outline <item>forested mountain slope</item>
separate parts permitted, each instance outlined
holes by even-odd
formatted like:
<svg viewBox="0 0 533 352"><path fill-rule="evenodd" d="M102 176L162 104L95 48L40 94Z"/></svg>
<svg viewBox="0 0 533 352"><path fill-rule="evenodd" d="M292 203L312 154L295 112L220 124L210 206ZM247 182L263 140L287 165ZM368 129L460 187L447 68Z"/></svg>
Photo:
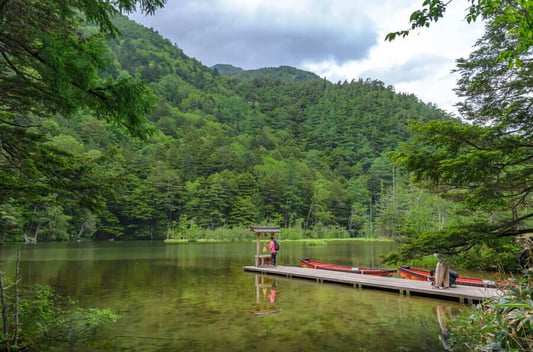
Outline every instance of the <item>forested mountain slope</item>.
<svg viewBox="0 0 533 352"><path fill-rule="evenodd" d="M257 78L270 78L279 79L287 82L304 81L313 81L322 79L319 76L311 72L304 71L288 66L281 66L277 68L264 68L252 70L245 70L229 65L224 65L221 64L211 67L220 73L241 79L249 80Z"/></svg>
<svg viewBox="0 0 533 352"><path fill-rule="evenodd" d="M92 116L81 114L74 120L57 116L56 121L41 132L59 146L72 153L108 156L97 166L102 180L113 180L106 184L110 196L99 198L97 209L81 209L72 204L39 199L23 204L13 204L21 218L17 226L9 231L15 237L29 234L42 240L91 237L102 238L163 238L183 235L185 229L248 225L266 223L284 226L298 225L308 229L324 226L337 226L356 236L362 232L366 216L379 215L374 208L393 182L394 173L384 154L408 139L407 123L409 119L424 121L449 118L435 106L423 103L413 95L399 94L379 81L369 79L332 83L313 74L288 67L272 68L252 71L237 70L229 75L203 65L154 31L143 27L125 18L116 18L116 24L124 34L109 43L114 60L113 67L100 74L139 78L147 82L154 94L155 108L149 117L154 130L148 142L142 142L126 135L122 130L106 125ZM45 218L47 226L36 225Z"/></svg>

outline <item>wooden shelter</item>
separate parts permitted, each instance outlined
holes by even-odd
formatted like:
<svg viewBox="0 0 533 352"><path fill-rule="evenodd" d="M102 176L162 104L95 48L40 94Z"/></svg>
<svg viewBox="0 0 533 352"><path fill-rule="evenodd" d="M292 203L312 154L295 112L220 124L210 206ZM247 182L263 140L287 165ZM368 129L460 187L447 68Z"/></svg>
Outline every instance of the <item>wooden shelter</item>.
<svg viewBox="0 0 533 352"><path fill-rule="evenodd" d="M282 232L279 227L269 227L253 226L249 228L252 232L256 233L257 239L257 243L255 261L255 265L256 267L268 265L271 265L271 256L267 244L270 240L270 236L274 236ZM263 254L261 254L261 241L262 237L264 242L263 245ZM265 253L268 252L268 254Z"/></svg>

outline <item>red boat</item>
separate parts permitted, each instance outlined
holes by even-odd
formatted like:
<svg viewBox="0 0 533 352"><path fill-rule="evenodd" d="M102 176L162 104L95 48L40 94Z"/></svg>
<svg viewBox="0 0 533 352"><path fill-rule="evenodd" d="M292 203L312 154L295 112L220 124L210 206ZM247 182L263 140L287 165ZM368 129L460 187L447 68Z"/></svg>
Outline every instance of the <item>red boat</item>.
<svg viewBox="0 0 533 352"><path fill-rule="evenodd" d="M345 272L368 275L381 276L392 276L397 270L391 269L376 269L357 267L352 267L340 265L332 264L328 264L317 261L307 258L303 258L300 262L302 267L314 269L330 270L334 271Z"/></svg>
<svg viewBox="0 0 533 352"><path fill-rule="evenodd" d="M413 280L428 281L432 281L434 280L433 276L430 271L412 268L408 266L400 266L398 270L400 277ZM460 285L479 287L496 287L508 285L508 283L504 281L496 281L482 279L463 277L458 276L455 280L455 284Z"/></svg>

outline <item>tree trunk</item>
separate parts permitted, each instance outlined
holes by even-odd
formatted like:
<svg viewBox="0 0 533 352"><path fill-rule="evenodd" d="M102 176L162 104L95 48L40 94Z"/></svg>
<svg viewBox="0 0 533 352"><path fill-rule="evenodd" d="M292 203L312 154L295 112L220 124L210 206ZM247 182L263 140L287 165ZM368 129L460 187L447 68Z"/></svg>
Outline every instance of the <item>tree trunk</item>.
<svg viewBox="0 0 533 352"><path fill-rule="evenodd" d="M83 221L80 227L76 240L80 240L83 234L85 225L85 221Z"/></svg>
<svg viewBox="0 0 533 352"><path fill-rule="evenodd" d="M5 351L10 351L9 326L8 323L9 323L8 316L8 310L5 290L3 278L3 274L4 273L0 272L0 291L1 309L3 328L4 341L5 345Z"/></svg>
<svg viewBox="0 0 533 352"><path fill-rule="evenodd" d="M21 279L20 276L20 248L19 246L17 253L16 269L15 284L15 323L13 340L15 344L15 346L18 345L19 335L20 330L19 303L19 283Z"/></svg>

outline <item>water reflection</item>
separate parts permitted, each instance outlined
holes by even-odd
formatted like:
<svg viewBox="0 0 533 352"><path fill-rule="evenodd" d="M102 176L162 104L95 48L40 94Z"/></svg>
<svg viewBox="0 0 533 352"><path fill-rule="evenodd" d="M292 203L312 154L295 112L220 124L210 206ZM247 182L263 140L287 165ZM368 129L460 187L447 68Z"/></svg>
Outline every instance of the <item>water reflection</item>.
<svg viewBox="0 0 533 352"><path fill-rule="evenodd" d="M446 351L452 351L451 347L448 341L450 337L450 332L448 327L448 323L452 316L452 307L440 305L435 305L435 311L440 329L439 339L442 343L443 347Z"/></svg>
<svg viewBox="0 0 533 352"><path fill-rule="evenodd" d="M277 281L273 278L265 275L257 274L255 276L256 302L255 306L253 310L253 314L257 316L261 316L269 314L276 314L281 311L276 307L276 303L278 298L278 294Z"/></svg>
<svg viewBox="0 0 533 352"><path fill-rule="evenodd" d="M95 332L90 345L75 349L81 351L129 351L133 352L174 351L202 352L295 351L317 352L330 351L390 351L394 352L445 351L438 337L441 332L434 307L443 302L421 297L407 297L394 293L329 284L318 284L314 281L247 273L243 272L242 266L254 264L255 242L209 244L193 243L178 245L139 242L129 243L116 241L112 243L41 244L24 246L21 267L24 282L50 284L59 294L76 299L83 308L109 308L121 316L117 322ZM299 265L300 258L307 257L354 266L382 266L379 259L394 244L382 243L335 242L321 247L312 247L297 242L284 244L280 256L283 265ZM9 246L0 246L0 270L12 271L16 248ZM73 351L72 346L61 346L51 341L52 346L42 346L41 351ZM458 310L459 304L444 303Z"/></svg>

